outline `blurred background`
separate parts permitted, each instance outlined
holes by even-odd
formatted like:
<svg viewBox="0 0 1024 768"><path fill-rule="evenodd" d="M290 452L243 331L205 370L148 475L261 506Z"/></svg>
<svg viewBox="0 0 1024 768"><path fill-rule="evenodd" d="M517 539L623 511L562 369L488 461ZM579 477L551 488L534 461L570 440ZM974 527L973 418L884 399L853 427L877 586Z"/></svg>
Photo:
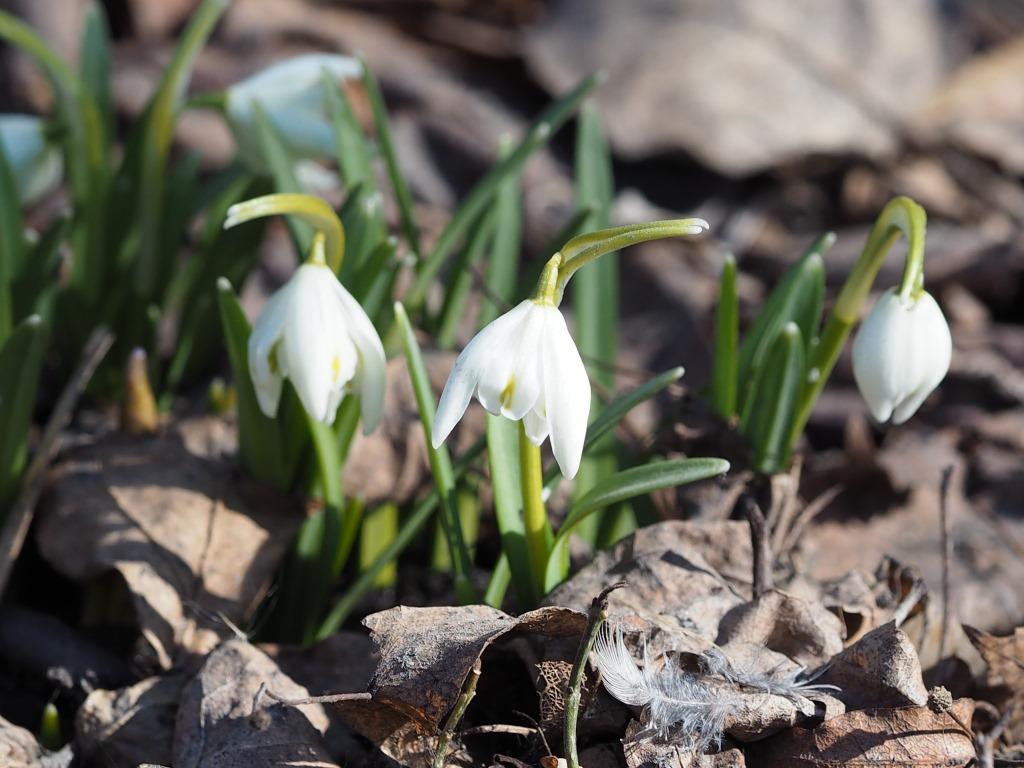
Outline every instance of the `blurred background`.
<svg viewBox="0 0 1024 768"><path fill-rule="evenodd" d="M878 211L896 193L914 196L929 213L927 280L952 325L955 347L951 375L913 423L884 433L871 424L844 360L807 432L814 447L800 483L806 497L840 486L806 545L808 570L825 577L856 567L873 569L882 551L919 565L932 580L938 572L936 508L940 470L953 465L956 572L964 622L1006 628L1024 620L1024 417L1023 190L1024 152L1024 4L1013 0L849 0L826 3L806 0L387 0L335 3L306 0L235 0L196 65L193 91L220 89L279 59L309 50L363 53L383 86L400 155L429 238L441 228L455 202L494 163L502 136L517 136L549 100L597 69L607 78L596 95L615 158L617 224L684 214L706 217L715 236L697 249L661 243L629 251L621 261L621 375L685 364L688 386L698 389L708 381L710 331L721 259L729 251L739 258L741 298L746 315L815 236L830 228L840 237L826 260L831 287L844 279ZM154 88L195 0L106 0L116 45L114 94L120 115L136 117ZM524 177L526 252L536 260L573 215L572 131L565 131L528 164ZM70 60L76 56L84 3L79 0L5 0L0 4L24 17ZM50 90L33 66L4 50L0 83L0 111L46 111ZM219 117L196 109L180 121L179 148L198 151L209 168L222 167L234 154L231 136ZM281 281L294 261L283 229L265 245L264 269L246 289L250 297ZM894 254L876 286L895 284L903 265Z"/></svg>

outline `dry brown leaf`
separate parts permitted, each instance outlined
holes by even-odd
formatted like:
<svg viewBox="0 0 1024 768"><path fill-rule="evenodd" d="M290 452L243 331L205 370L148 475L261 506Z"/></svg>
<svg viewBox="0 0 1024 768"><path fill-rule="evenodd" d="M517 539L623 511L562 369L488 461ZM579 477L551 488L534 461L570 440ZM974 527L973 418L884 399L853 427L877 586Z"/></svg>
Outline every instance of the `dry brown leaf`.
<svg viewBox="0 0 1024 768"><path fill-rule="evenodd" d="M78 711L75 722L75 745L78 754L91 765L115 767L145 763L171 765L175 715L186 679L182 674L163 677L150 677L126 688L115 691L99 690L91 692Z"/></svg>
<svg viewBox="0 0 1024 768"><path fill-rule="evenodd" d="M1014 706L1014 712L1005 732L1005 741L1011 744L1024 742L1024 627L1017 628L1011 636L999 637L965 625L965 630L970 641L980 653L987 666L983 682L989 690L985 694L1004 710L1008 706Z"/></svg>
<svg viewBox="0 0 1024 768"><path fill-rule="evenodd" d="M8 768L43 768L42 762L44 751L32 733L27 730L0 718L0 764Z"/></svg>
<svg viewBox="0 0 1024 768"><path fill-rule="evenodd" d="M746 768L743 753L738 749L732 748L713 755L697 754L690 750L684 750L671 743L665 743L643 732L641 723L634 720L629 723L622 741L623 753L628 768Z"/></svg>
<svg viewBox="0 0 1024 768"><path fill-rule="evenodd" d="M941 17L933 4L921 1L894 4L881 0L828 4L774 0L768 2L660 0L624 3L614 0L560 0L527 39L526 60L552 93L563 93L581 78L600 69L608 73L607 83L596 93L614 148L631 158L684 149L722 174L741 176L812 154L888 153L898 145L898 126L939 82L946 68Z"/></svg>
<svg viewBox="0 0 1024 768"><path fill-rule="evenodd" d="M736 606L722 617L716 642L721 645L737 641L761 644L772 650L783 654L806 667L816 666L841 651L844 626L840 619L818 602L803 599L778 590L771 590L756 600Z"/></svg>
<svg viewBox="0 0 1024 768"><path fill-rule="evenodd" d="M898 709L881 709L850 712L824 723L812 730L797 727L784 732L760 744L758 749L750 751L747 756L750 768L803 768L888 766L911 768L944 768L967 765L976 757L972 737L964 732L949 713L936 713L924 706ZM973 701L962 699L953 704L953 710L963 723L971 723Z"/></svg>
<svg viewBox="0 0 1024 768"><path fill-rule="evenodd" d="M47 490L40 505L37 538L42 554L57 570L74 579L88 579L110 570L118 571L128 585L142 633L163 668L170 668L181 653L207 653L228 630L218 615L243 625L288 547L302 514L295 503L241 478L232 466L192 456L176 438L128 438L114 435L72 451L51 473Z"/></svg>
<svg viewBox="0 0 1024 768"><path fill-rule="evenodd" d="M286 676L268 656L244 640L234 639L222 644L208 656L200 672L184 687L175 726L172 764L177 768L276 768L283 765L301 765L307 768L339 768L324 747L321 735L329 725L326 715L321 705L285 706L264 700L261 707L254 709L254 701L262 684L278 696L288 699L307 698L309 692Z"/></svg>
<svg viewBox="0 0 1024 768"><path fill-rule="evenodd" d="M828 668L817 682L835 685L841 689L834 695L851 710L885 707L922 706L927 702L927 690L923 681L921 667L916 650L910 640L892 621L870 632L835 656L828 663Z"/></svg>
<svg viewBox="0 0 1024 768"><path fill-rule="evenodd" d="M628 588L611 593L609 604L609 621L631 634L645 632L653 653L670 650L699 652L709 646L716 635L721 617L747 599L751 572L748 524L734 521L668 521L640 529L607 550L597 553L591 562L546 597L545 603L587 610L593 596L617 581L627 581Z"/></svg>

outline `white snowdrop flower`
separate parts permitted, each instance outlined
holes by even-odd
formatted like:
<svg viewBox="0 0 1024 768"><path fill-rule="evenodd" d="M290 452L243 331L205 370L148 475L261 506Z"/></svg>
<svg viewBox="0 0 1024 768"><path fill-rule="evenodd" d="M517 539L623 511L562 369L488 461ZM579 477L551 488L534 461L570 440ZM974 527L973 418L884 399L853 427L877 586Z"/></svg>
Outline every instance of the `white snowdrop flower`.
<svg viewBox="0 0 1024 768"><path fill-rule="evenodd" d="M41 118L31 115L7 114L0 116L0 143L12 170L20 201L24 205L32 204L59 186L62 175L62 157L58 148L46 140L45 123Z"/></svg>
<svg viewBox="0 0 1024 768"><path fill-rule="evenodd" d="M433 442L435 449L443 442L463 415L474 394L489 412L522 421L529 440L538 446L550 435L553 453L564 477L570 479L576 475L580 464L590 408L591 390L585 367L560 311L552 302L529 298L483 328L459 355L441 396L433 427Z"/></svg>
<svg viewBox="0 0 1024 768"><path fill-rule="evenodd" d="M244 159L259 168L262 164L256 110L258 106L280 132L288 148L296 158L322 158L334 155L335 145L327 106L324 81L325 76L337 81L362 77L362 67L359 61L348 56L315 53L302 55L279 62L228 88L226 92L226 114Z"/></svg>
<svg viewBox="0 0 1024 768"><path fill-rule="evenodd" d="M383 406L386 364L382 343L366 313L322 260L315 257L298 268L292 278L269 300L256 322L249 340L248 355L250 372L261 410L270 418L276 414L284 378L290 379L304 407L313 418L328 424L333 422L337 408L345 393L352 392L360 397L364 433L370 433L379 422Z"/></svg>
<svg viewBox="0 0 1024 768"><path fill-rule="evenodd" d="M855 380L873 416L879 421L900 424L910 418L946 375L951 363L952 342L949 328L939 306L926 291L917 299L904 298L891 289L883 294L863 322L854 341L852 355Z"/></svg>

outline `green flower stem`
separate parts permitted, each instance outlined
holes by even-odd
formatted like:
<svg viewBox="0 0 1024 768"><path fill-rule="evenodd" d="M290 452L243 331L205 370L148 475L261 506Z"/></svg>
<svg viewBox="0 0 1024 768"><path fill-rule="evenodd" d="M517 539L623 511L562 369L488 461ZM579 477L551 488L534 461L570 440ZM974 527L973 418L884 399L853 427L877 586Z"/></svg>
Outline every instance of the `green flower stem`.
<svg viewBox="0 0 1024 768"><path fill-rule="evenodd" d="M896 197L886 206L877 219L859 257L841 290L807 368L808 374L798 401L788 437L786 455L792 452L804 429L816 402L836 363L849 335L860 316L861 311L877 275L892 247L903 234L908 244L905 266L899 289L900 296L907 299L916 299L923 290L924 245L925 241L926 215L922 207L908 197Z"/></svg>
<svg viewBox="0 0 1024 768"><path fill-rule="evenodd" d="M323 233L324 241L323 248L326 264L337 274L340 269L345 247L345 233L341 221L331 206L322 199L304 194L281 193L262 196L238 203L229 208L224 224L224 230L258 218L279 215L291 215L309 224L317 231Z"/></svg>
<svg viewBox="0 0 1024 768"><path fill-rule="evenodd" d="M574 237L560 249L561 262L558 273L556 304L560 302L565 285L574 273L586 264L603 255L634 244L671 237L699 235L708 230L709 226L704 220L696 218L665 220L604 229Z"/></svg>
<svg viewBox="0 0 1024 768"><path fill-rule="evenodd" d="M538 589L537 594L544 594L542 590L548 554L548 520L543 498L543 477L540 450L539 446L534 445L527 436L523 423L519 421L519 451L521 490L523 503L524 530L529 561Z"/></svg>

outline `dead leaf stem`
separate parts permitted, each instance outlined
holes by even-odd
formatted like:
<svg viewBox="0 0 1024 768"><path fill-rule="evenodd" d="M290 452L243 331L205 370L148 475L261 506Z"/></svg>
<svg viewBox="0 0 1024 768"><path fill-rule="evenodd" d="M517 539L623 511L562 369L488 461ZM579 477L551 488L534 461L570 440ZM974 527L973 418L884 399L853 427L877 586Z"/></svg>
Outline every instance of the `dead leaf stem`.
<svg viewBox="0 0 1024 768"><path fill-rule="evenodd" d="M450 740L453 733L475 695L477 683L481 672L481 662L478 657L474 662L460 695L438 739L438 745L432 763L433 768L443 768Z"/></svg>
<svg viewBox="0 0 1024 768"><path fill-rule="evenodd" d="M568 768L579 768L579 760L576 739L577 724L581 697L582 681L588 658L596 640L601 626L607 618L608 600L610 593L626 586L626 582L617 582L601 591L592 601L588 615L588 622L580 643L570 678L565 707L564 730L564 749L568 763Z"/></svg>
<svg viewBox="0 0 1024 768"><path fill-rule="evenodd" d="M951 615L951 594L950 565L952 558L952 541L948 509L949 486L954 467L950 465L943 469L940 484L939 510L940 514L942 562L942 579L941 583L942 597L942 608L939 643L939 659L945 658L945 654Z"/></svg>
<svg viewBox="0 0 1024 768"><path fill-rule="evenodd" d="M750 528L752 547L753 572L752 576L753 588L753 596L755 600L759 598L773 587L772 564L772 553L764 514L756 502L749 494L745 494L741 500Z"/></svg>

